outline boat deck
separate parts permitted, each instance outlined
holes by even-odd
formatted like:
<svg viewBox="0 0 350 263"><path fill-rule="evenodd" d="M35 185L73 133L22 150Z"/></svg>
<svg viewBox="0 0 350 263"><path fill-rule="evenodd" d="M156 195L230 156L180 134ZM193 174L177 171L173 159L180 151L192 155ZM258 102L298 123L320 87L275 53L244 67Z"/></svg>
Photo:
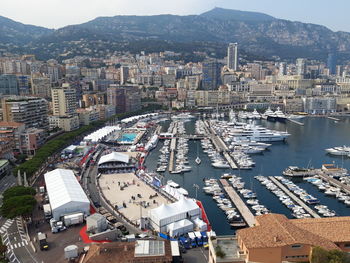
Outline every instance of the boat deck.
<svg viewBox="0 0 350 263"><path fill-rule="evenodd" d="M249 226L254 226L255 224L255 218L254 216L247 206L243 201L235 190L228 182L226 179L220 179L220 181L223 186L223 188L228 195L231 200L235 205L246 222Z"/></svg>
<svg viewBox="0 0 350 263"><path fill-rule="evenodd" d="M269 179L275 184L284 192L294 201L299 205L314 218L320 218L320 216L313 210L309 207L301 200L295 195L290 191L281 183L275 178L273 176L269 176Z"/></svg>

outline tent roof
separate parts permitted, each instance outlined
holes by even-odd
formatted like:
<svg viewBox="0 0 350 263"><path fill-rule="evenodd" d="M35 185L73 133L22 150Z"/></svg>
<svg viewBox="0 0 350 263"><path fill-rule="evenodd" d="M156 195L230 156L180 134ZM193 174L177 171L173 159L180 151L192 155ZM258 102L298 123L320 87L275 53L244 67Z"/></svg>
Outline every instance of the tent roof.
<svg viewBox="0 0 350 263"><path fill-rule="evenodd" d="M168 231L173 230L181 229L188 226L193 226L193 223L187 219L185 219L175 222L172 223L167 226L168 230Z"/></svg>
<svg viewBox="0 0 350 263"><path fill-rule="evenodd" d="M112 152L112 153L105 155L101 157L98 163L99 165L104 163L113 162L117 162L115 161L127 163L129 162L129 156L126 154L124 154L116 152Z"/></svg>
<svg viewBox="0 0 350 263"><path fill-rule="evenodd" d="M50 172L49 172L44 175L46 186L52 210L53 210L67 203L72 202L80 202L90 204L90 202L74 174L73 171L65 169L56 169Z"/></svg>
<svg viewBox="0 0 350 263"><path fill-rule="evenodd" d="M163 204L160 206L151 210L150 211L151 214L160 220L171 217L178 214L184 213L198 209L200 209L196 202L192 199L182 197L180 200L174 203L168 204Z"/></svg>

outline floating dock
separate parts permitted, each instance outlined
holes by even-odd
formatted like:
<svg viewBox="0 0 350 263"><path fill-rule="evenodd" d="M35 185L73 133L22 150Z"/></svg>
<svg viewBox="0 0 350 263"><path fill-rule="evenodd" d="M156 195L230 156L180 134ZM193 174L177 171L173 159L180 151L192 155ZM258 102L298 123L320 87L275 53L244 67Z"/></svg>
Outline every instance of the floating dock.
<svg viewBox="0 0 350 263"><path fill-rule="evenodd" d="M247 206L240 197L235 190L228 182L226 179L220 179L220 181L223 186L223 188L242 216L246 222L250 227L255 225L255 218L254 216Z"/></svg>
<svg viewBox="0 0 350 263"><path fill-rule="evenodd" d="M284 192L294 201L299 205L314 218L321 218L316 212L309 207L295 195L290 191L281 183L275 178L272 176L270 176L269 179L275 184Z"/></svg>
<svg viewBox="0 0 350 263"><path fill-rule="evenodd" d="M348 194L350 194L350 186L342 183L339 181L329 176L324 174L320 174L319 177L323 180L329 183L334 186L338 187L339 188Z"/></svg>

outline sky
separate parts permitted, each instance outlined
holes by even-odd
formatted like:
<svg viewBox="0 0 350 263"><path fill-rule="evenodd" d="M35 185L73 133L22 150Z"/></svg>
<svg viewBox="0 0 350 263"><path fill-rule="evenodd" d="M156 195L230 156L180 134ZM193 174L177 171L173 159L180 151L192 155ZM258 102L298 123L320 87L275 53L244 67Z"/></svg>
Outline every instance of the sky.
<svg viewBox="0 0 350 263"><path fill-rule="evenodd" d="M187 15L190 14L199 14L209 10L215 7L219 7L247 11L252 11L265 13L275 17L290 20L323 25L335 31L345 31L350 32L350 20L349 16L350 4L350 0L335 0L331 1L327 0L0 0L0 15L22 23L36 25L51 28L59 28L68 25L86 22L100 16L129 15L146 15L169 14Z"/></svg>

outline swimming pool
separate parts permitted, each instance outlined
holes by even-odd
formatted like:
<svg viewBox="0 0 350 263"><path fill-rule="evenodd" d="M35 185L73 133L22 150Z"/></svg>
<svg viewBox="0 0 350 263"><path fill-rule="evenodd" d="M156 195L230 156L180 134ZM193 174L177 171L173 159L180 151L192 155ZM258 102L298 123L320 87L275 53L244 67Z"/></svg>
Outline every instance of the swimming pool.
<svg viewBox="0 0 350 263"><path fill-rule="evenodd" d="M116 141L121 142L128 142L132 143L135 139L137 135L137 133L123 133L121 137Z"/></svg>

